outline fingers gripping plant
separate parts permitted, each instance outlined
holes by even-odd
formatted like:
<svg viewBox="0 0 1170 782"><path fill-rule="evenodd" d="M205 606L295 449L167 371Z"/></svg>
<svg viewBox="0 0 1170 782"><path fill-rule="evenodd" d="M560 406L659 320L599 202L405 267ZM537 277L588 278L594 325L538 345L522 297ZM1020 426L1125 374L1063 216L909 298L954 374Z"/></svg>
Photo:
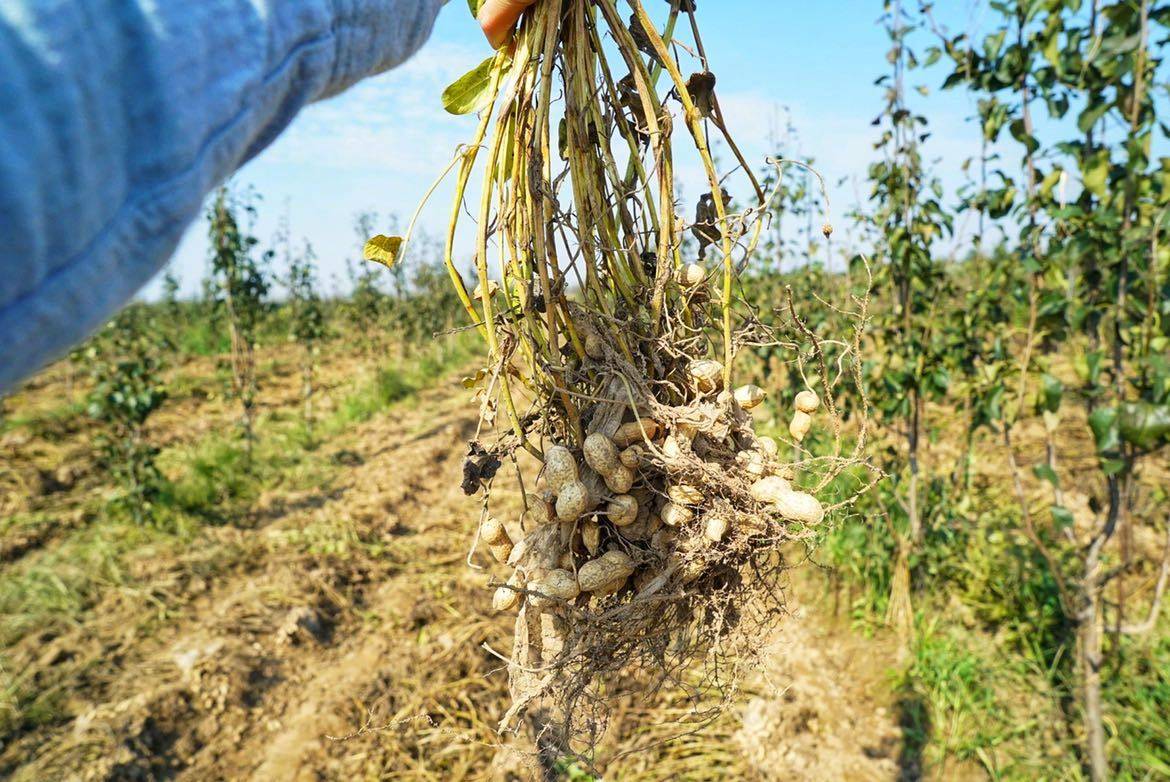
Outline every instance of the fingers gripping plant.
<svg viewBox="0 0 1170 782"><path fill-rule="evenodd" d="M691 2L673 2L661 33L640 0L631 0L628 16L611 0L538 3L525 14L513 45L456 82L443 96L450 111L481 111L475 136L453 163L457 190L445 247L445 264L468 318L484 339L490 360L481 378L482 419L501 423L496 443L473 442L463 488L485 494L472 552L484 551L510 570L494 597L498 610L519 610L508 668L514 703L499 725L510 731L526 716L538 725L538 744L547 754L589 754L605 724L608 707L624 696L667 685L683 687L697 704L690 720L707 717L731 692L736 670L778 608L772 588L782 566L778 548L786 541L814 536L828 511L816 496L837 473L858 461L859 450L843 454L834 386L858 379L857 335L847 335L836 366L827 367L819 337L802 331L798 316L782 327L794 361L815 363L817 383L789 400L795 461L781 459L776 442L756 436L750 411L764 400L760 388L734 385L736 354L777 334L737 300L737 269L750 265L774 198L751 173L727 132ZM456 238L472 176L480 171L479 204L473 208L476 281L469 285L455 267ZM704 171L706 188L689 223L676 205L675 159L684 145ZM502 462L511 459L526 491L522 516L501 522L492 513L492 487ZM809 428L827 420L835 436L833 453L816 457L799 446ZM366 256L390 265L401 263L407 237L374 237ZM698 71L685 77L674 32L682 19L689 22ZM722 139L740 164L735 176L719 173L711 150L712 138ZM524 481L524 452L540 461L537 482ZM697 257L683 255L687 233L698 239ZM732 192L742 193L749 205L736 209Z"/></svg>
<svg viewBox="0 0 1170 782"><path fill-rule="evenodd" d="M158 324L148 317L144 307L133 305L114 318L86 351L86 359L94 385L88 397L88 414L104 426L98 441L103 453L105 464L121 487L113 506L126 512L137 524L152 521L164 481L154 462L158 450L149 440L146 429L147 420L161 407L167 396L162 377L162 353L165 345L159 336Z"/></svg>
<svg viewBox="0 0 1170 782"><path fill-rule="evenodd" d="M240 215L251 217L255 216L255 208L249 201L234 199L226 188L220 188L208 213L209 232L212 248L212 270L217 286L215 302L227 320L231 341L231 393L241 406L241 422L249 461L253 450L255 404L257 392L256 368L254 351L258 328L267 308L266 300L269 284L261 261L255 256L257 239L240 227Z"/></svg>

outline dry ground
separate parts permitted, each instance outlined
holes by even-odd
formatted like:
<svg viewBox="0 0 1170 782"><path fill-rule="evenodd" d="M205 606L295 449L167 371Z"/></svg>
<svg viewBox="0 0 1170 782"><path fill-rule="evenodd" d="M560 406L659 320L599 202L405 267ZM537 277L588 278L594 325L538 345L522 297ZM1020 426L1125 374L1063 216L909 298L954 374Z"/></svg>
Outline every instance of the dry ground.
<svg viewBox="0 0 1170 782"><path fill-rule="evenodd" d="M487 573L469 568L464 559L476 508L459 490L460 459L477 423L458 376L345 430L317 449L308 477L271 487L229 524L205 525L189 535L146 539L123 558L124 571L100 582L91 601L41 627L6 627L0 708L12 712L36 698L53 705L47 715L10 722L0 745L0 776L20 780L174 780L529 779L517 741L501 741L490 728L505 708L506 676L500 661L484 648L509 649L510 619L491 612ZM742 693L740 707L704 732L619 758L602 769L607 780L705 779L886 780L917 778L917 759L905 756L898 714L886 677L897 659L891 640L855 635L830 617L816 587L810 584L792 588L793 615L768 643L767 665ZM90 427L69 417L34 437L17 427L0 444L0 514L39 513L50 521L5 532L0 547L0 582L26 579L33 568L50 571L96 523L91 502L105 481L93 458ZM231 422L230 408L195 385L160 414L155 432L170 449L188 447ZM651 703L625 704L615 714L608 754L653 742L656 724L682 707L665 695ZM296 410L296 376L286 357L276 356L262 382L266 411ZM12 415L65 396L59 367L42 376L7 405ZM354 359L334 355L324 373L325 412L353 387ZM189 378L211 369L196 361L182 369Z"/></svg>

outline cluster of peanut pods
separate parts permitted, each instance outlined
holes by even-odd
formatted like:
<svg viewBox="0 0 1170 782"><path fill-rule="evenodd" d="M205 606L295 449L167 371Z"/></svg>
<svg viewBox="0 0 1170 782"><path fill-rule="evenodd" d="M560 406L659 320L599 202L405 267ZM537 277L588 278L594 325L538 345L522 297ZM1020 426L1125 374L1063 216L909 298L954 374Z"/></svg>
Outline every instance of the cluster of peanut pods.
<svg viewBox="0 0 1170 782"><path fill-rule="evenodd" d="M816 497L793 488L794 468L780 461L777 441L731 426L700 429L683 423L667 426L647 417L622 423L612 435L594 431L577 452L561 444L546 448L539 489L527 496L526 534L516 545L504 524L489 515L478 532L495 560L514 569L508 581L496 590L492 604L496 610L510 610L524 602L541 611L577 601L583 595L602 598L630 588L639 596L655 583L658 589L673 578L687 584L700 576L709 557L695 556L697 545L716 550L736 533L737 515L726 503L712 502L708 489L687 481L683 471L671 468L694 455L697 438L723 437L723 447L747 445L736 452L735 463L723 466L748 477L753 508L779 520L814 526L823 520L824 508ZM689 371L696 394L715 398L714 409L726 410L732 419L762 404L766 393L752 385L721 391L722 367L716 360L692 361ZM805 440L821 402L814 392L806 390L796 396L789 431L796 443ZM767 531L756 528L741 530L742 535Z"/></svg>

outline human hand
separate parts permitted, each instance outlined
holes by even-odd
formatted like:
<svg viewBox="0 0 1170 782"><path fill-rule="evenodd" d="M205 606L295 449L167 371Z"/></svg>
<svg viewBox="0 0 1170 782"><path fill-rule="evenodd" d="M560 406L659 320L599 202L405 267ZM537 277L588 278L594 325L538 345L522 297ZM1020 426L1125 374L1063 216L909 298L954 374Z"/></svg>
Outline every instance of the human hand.
<svg viewBox="0 0 1170 782"><path fill-rule="evenodd" d="M500 48L508 39L512 29L524 10L537 0L486 0L481 7L478 14L478 20L489 42L493 48Z"/></svg>

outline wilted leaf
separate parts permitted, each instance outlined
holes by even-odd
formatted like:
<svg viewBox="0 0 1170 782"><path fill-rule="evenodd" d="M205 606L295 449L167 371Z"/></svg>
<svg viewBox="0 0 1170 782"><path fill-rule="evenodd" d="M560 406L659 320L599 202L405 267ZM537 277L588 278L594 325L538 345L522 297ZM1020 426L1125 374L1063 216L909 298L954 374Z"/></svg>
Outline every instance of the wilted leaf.
<svg viewBox="0 0 1170 782"><path fill-rule="evenodd" d="M501 288L495 280L490 280L488 286L488 296L494 298ZM478 301L482 301L484 297L482 283L475 288L472 298Z"/></svg>
<svg viewBox="0 0 1170 782"><path fill-rule="evenodd" d="M714 198L710 193L704 193L700 198L696 207L696 218L691 230L700 243L698 254L700 259L704 258L708 246L722 240L723 236L719 226L718 212ZM730 205L731 199L726 190L722 190L721 195L725 209Z"/></svg>
<svg viewBox="0 0 1170 782"><path fill-rule="evenodd" d="M618 92L619 100L623 107L629 111L632 118L633 129L643 143L649 142L649 136L646 129L648 125L644 109L633 74L628 74L618 81L616 85Z"/></svg>
<svg viewBox="0 0 1170 782"><path fill-rule="evenodd" d="M661 65L662 64L657 51L654 46L651 38L642 25L639 18L636 13L631 15L630 20L630 33L638 49L650 56L653 61Z"/></svg>
<svg viewBox="0 0 1170 782"><path fill-rule="evenodd" d="M363 250L363 256L365 260L378 263L392 269L398 259L405 241L402 237L394 236L376 235L367 241Z"/></svg>
<svg viewBox="0 0 1170 782"><path fill-rule="evenodd" d="M716 78L714 74L707 71L693 73L689 78L686 87L692 101L702 117L706 118L711 116L714 110L714 92L716 84Z"/></svg>
<svg viewBox="0 0 1170 782"><path fill-rule="evenodd" d="M468 454L463 465L463 479L461 487L465 494L469 496L473 494L486 482L491 481L502 464L499 458L493 453L487 450L477 442L471 442L469 446Z"/></svg>
<svg viewBox="0 0 1170 782"><path fill-rule="evenodd" d="M469 389L474 389L487 374L486 369L480 368L474 376L464 377L461 382L464 388Z"/></svg>
<svg viewBox="0 0 1170 782"><path fill-rule="evenodd" d="M442 103L447 112L457 115L462 115L476 112L485 107L491 99L491 75L496 55L492 55L447 87L442 94Z"/></svg>

